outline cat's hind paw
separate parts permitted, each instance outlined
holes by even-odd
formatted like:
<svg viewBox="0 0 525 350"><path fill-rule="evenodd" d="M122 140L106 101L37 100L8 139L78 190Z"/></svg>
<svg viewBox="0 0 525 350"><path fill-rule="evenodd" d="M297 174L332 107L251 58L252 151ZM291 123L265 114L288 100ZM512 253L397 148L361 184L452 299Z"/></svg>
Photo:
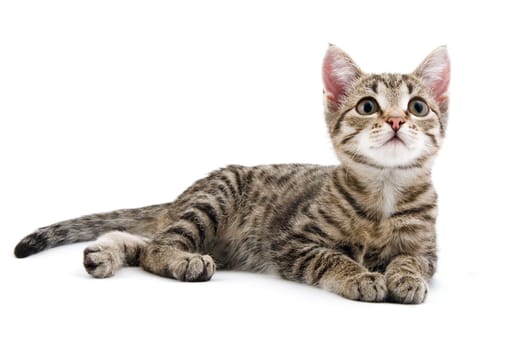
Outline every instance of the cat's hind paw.
<svg viewBox="0 0 525 350"><path fill-rule="evenodd" d="M84 258L83 263L86 270L90 275L96 278L105 278L113 276L118 269L122 266L118 253L111 249L98 246L89 246L84 251Z"/></svg>

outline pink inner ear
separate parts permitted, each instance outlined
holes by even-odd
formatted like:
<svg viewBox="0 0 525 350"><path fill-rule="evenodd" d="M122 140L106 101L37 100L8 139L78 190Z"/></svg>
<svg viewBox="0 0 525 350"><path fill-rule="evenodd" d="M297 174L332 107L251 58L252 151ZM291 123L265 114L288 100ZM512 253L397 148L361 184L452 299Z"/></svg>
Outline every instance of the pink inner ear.
<svg viewBox="0 0 525 350"><path fill-rule="evenodd" d="M336 102L340 99L344 92L344 85L341 81L336 78L335 70L336 70L334 63L334 57L327 54L324 61L323 68L323 79L325 90L329 93L328 97Z"/></svg>
<svg viewBox="0 0 525 350"><path fill-rule="evenodd" d="M446 101L448 96L448 90L450 79L450 62L447 51L445 47L440 47L430 54L416 71L416 74L420 76L424 84L430 91L434 99L440 104Z"/></svg>
<svg viewBox="0 0 525 350"><path fill-rule="evenodd" d="M324 59L323 66L323 80L327 99L335 104L339 103L353 82L358 76L359 70L350 58L340 49L334 46L330 46Z"/></svg>
<svg viewBox="0 0 525 350"><path fill-rule="evenodd" d="M437 102L441 104L447 99L448 95L447 93L450 80L450 64L447 59L447 64L443 68L440 79L436 79L433 84L431 88L432 93Z"/></svg>

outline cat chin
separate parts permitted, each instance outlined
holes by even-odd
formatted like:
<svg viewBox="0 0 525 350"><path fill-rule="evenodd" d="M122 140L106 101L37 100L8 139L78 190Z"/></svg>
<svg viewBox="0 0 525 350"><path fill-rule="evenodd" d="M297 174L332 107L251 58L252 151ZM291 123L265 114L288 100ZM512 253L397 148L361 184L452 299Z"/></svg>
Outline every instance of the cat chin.
<svg viewBox="0 0 525 350"><path fill-rule="evenodd" d="M363 150L363 154L367 157L371 159L378 165L385 167L398 167L407 166L413 163L421 154L418 149L409 148L403 144L397 142L395 143L387 144L379 148L371 148L367 150Z"/></svg>

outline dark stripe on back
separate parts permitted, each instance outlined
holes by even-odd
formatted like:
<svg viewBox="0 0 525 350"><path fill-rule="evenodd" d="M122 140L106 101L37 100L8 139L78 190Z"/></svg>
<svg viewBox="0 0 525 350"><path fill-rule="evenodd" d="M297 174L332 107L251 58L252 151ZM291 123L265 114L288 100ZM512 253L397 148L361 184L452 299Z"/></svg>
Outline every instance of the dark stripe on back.
<svg viewBox="0 0 525 350"><path fill-rule="evenodd" d="M231 181L228 177L224 175L221 175L217 178L221 181L225 183L229 190L232 197L233 198L235 199L237 196L237 191L233 185Z"/></svg>
<svg viewBox="0 0 525 350"><path fill-rule="evenodd" d="M227 207L225 198L224 198L221 196L215 194L214 197L217 201L219 205L219 209L220 209L222 215L225 216L227 213Z"/></svg>
<svg viewBox="0 0 525 350"><path fill-rule="evenodd" d="M230 170L234 173L237 185L237 187L239 191L240 192L242 188L242 182L241 177L239 173L239 169L235 168L230 168Z"/></svg>
<svg viewBox="0 0 525 350"><path fill-rule="evenodd" d="M297 174L297 170L295 169L293 169L293 170L286 174L278 178L277 183L278 186L283 186L287 184L290 180L292 178Z"/></svg>
<svg viewBox="0 0 525 350"><path fill-rule="evenodd" d="M185 238L191 245L193 249L197 248L197 246L192 232L184 228L179 226L176 226L171 228L166 231L166 234L174 234L179 235Z"/></svg>
<svg viewBox="0 0 525 350"><path fill-rule="evenodd" d="M181 216L181 219L185 220L192 223L197 227L201 246L204 245L205 240L206 236L206 227L199 216L194 212L192 211L188 211Z"/></svg>
<svg viewBox="0 0 525 350"><path fill-rule="evenodd" d="M213 226L214 233L216 233L218 228L218 219L216 210L214 209L212 205L208 203L198 202L193 205L193 207L199 210L208 216L209 220L212 222Z"/></svg>
<svg viewBox="0 0 525 350"><path fill-rule="evenodd" d="M218 184L216 187L221 193L225 198L230 197L232 197L231 194L226 187L222 184Z"/></svg>

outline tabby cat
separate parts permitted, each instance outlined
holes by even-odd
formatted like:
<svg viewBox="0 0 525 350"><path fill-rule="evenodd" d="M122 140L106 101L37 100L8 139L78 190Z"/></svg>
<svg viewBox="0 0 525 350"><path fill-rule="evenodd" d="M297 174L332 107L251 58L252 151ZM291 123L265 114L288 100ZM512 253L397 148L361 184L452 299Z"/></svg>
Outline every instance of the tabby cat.
<svg viewBox="0 0 525 350"><path fill-rule="evenodd" d="M422 303L427 293L427 282L435 272L437 259L435 229L437 196L431 182L431 166L444 137L447 123L450 64L446 47L436 48L412 74L366 74L338 47L330 45L323 62L325 116L330 136L341 166L299 165L231 166L212 172L209 176L194 183L173 202L136 209L119 210L60 222L37 230L23 239L15 248L16 257L23 258L48 248L81 241L96 240L84 250L84 268L95 278L111 277L123 266L141 266L144 270L181 281L208 281L217 268L274 273L286 279L307 283L355 300Z"/></svg>

